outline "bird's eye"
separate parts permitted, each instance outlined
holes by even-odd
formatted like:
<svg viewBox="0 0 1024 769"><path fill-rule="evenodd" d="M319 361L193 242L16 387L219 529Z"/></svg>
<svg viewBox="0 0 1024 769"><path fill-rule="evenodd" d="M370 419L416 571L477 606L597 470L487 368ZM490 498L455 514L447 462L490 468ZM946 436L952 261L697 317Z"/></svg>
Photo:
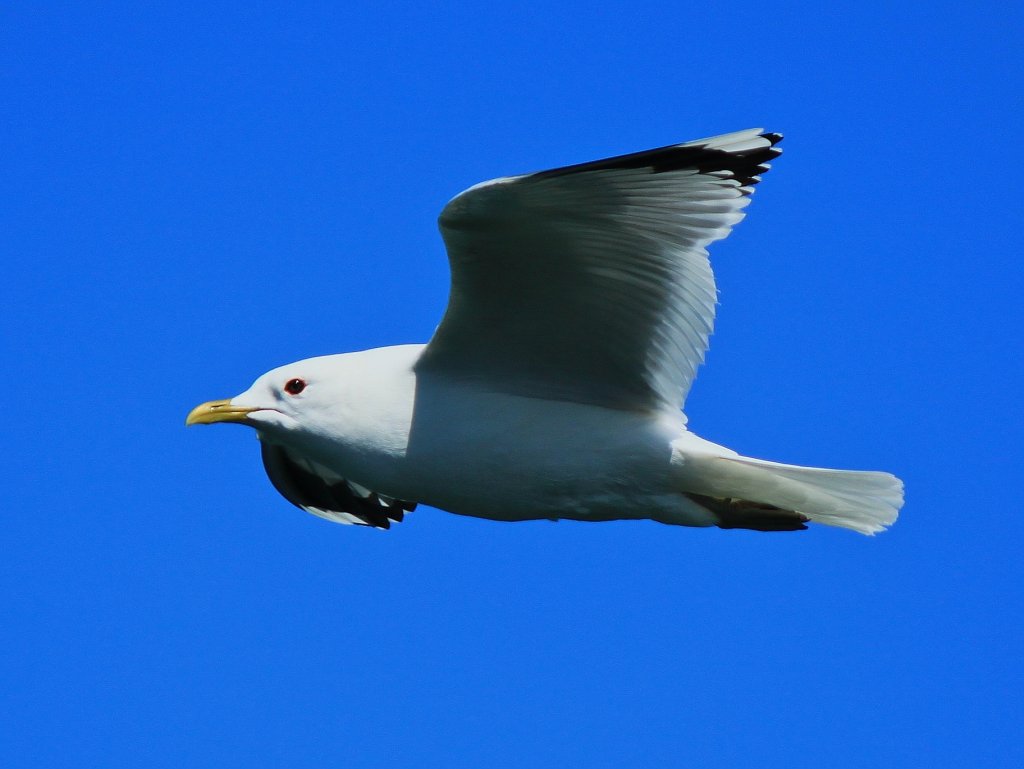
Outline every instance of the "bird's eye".
<svg viewBox="0 0 1024 769"><path fill-rule="evenodd" d="M286 392L292 395L298 395L306 388L306 382L298 377L290 380L285 384L284 388Z"/></svg>

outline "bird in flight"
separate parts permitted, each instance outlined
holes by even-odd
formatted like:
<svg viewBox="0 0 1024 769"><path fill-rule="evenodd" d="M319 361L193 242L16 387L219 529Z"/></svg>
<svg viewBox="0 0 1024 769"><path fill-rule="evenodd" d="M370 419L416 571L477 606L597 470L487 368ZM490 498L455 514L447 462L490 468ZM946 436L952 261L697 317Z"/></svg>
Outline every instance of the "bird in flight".
<svg viewBox="0 0 1024 769"><path fill-rule="evenodd" d="M802 467L746 457L689 432L682 407L712 333L717 291L706 248L738 224L760 177L779 154L781 135L751 129L623 156L481 183L459 194L445 206L438 220L450 262L451 290L446 311L430 342L312 358L273 369L237 397L200 404L188 416L185 424L240 423L256 429L270 482L293 505L335 522L387 528L421 503L457 514L504 521L650 519L667 524L775 531L806 529L809 521L872 534L893 523L903 502L903 483L888 473Z"/></svg>

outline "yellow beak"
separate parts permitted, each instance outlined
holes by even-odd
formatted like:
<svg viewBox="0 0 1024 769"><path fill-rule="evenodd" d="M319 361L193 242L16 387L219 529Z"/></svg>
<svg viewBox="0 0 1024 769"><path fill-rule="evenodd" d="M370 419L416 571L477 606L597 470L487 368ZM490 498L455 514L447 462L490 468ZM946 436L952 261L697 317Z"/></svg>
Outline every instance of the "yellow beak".
<svg viewBox="0 0 1024 769"><path fill-rule="evenodd" d="M231 405L230 399L205 402L193 409L186 418L185 425L189 426L197 424L210 424L224 422L242 423L246 421L246 416L257 409L252 407L236 406Z"/></svg>

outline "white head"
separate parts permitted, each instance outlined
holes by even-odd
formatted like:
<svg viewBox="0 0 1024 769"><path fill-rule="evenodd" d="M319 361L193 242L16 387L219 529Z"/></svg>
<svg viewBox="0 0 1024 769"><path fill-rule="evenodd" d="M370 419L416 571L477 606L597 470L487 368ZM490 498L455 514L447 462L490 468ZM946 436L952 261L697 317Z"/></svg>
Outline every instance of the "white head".
<svg viewBox="0 0 1024 769"><path fill-rule="evenodd" d="M233 398L206 402L193 409L186 418L186 425L221 423L241 423L278 436L301 434L320 422L327 412L337 410L339 401L343 402L344 365L340 365L343 354L309 359L276 368L259 377L248 390Z"/></svg>
<svg viewBox="0 0 1024 769"><path fill-rule="evenodd" d="M239 423L249 425L280 442L291 444L319 443L321 438L331 442L398 440L407 433L415 391L414 366L423 345L404 345L359 352L316 357L279 367L259 377L249 389L234 398L203 403L189 413L185 424Z"/></svg>

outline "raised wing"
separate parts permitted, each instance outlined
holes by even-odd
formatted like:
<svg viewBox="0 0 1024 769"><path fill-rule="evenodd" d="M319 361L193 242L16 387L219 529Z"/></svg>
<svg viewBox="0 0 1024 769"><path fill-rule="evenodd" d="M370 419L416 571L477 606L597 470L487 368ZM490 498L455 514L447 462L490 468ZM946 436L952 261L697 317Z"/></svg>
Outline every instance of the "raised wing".
<svg viewBox="0 0 1024 769"><path fill-rule="evenodd" d="M446 314L416 368L420 372L459 378L507 393L638 410L681 406L703 357L712 330L717 293L705 246L726 236L741 218L755 184L779 151L781 135L750 130L528 175L497 179L472 187L448 202L439 219L451 266L451 291Z"/></svg>
<svg viewBox="0 0 1024 769"><path fill-rule="evenodd" d="M261 440L262 458L267 474L277 491L294 505L315 515L338 523L371 526L388 530L392 522L402 522L405 513L415 509L416 504L383 496L338 476L327 469L288 450L282 446Z"/></svg>

